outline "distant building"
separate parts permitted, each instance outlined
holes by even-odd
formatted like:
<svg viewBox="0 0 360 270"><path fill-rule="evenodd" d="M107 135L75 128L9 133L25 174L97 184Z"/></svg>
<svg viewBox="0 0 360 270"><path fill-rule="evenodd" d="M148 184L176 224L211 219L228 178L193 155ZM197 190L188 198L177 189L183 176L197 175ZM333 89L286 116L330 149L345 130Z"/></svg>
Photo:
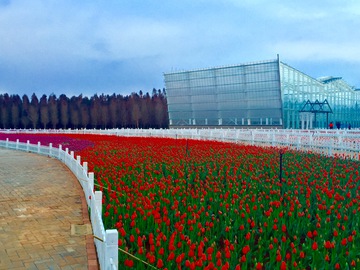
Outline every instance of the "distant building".
<svg viewBox="0 0 360 270"><path fill-rule="evenodd" d="M280 61L279 57L274 60L254 62L237 65L187 71L177 71L164 74L167 98L170 127L252 127L257 126L287 128L326 128L329 122L340 122L344 127L350 125L354 127L360 127L360 91L349 85L339 77L327 77L315 79Z"/></svg>

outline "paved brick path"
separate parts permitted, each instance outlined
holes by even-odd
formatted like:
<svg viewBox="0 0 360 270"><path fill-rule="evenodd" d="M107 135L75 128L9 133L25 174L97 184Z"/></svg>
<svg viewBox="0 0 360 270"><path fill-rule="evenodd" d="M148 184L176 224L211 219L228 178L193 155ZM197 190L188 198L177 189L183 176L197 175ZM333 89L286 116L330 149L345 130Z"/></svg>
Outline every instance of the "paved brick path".
<svg viewBox="0 0 360 270"><path fill-rule="evenodd" d="M89 218L86 204L82 190L74 175L68 170L66 166L56 159L25 152L8 150L0 148L0 269L98 269L92 235L79 235L74 228L89 226ZM88 224L81 226L74 226L79 224Z"/></svg>

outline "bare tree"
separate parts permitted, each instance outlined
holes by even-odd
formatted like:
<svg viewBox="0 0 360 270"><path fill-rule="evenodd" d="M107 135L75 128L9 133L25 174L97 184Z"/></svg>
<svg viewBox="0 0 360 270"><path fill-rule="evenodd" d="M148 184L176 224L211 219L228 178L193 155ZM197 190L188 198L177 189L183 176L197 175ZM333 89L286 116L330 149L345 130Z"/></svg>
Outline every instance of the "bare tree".
<svg viewBox="0 0 360 270"><path fill-rule="evenodd" d="M120 127L123 128L124 128L128 127L128 123L129 123L128 119L127 106L127 96L126 98L118 97L117 111L119 116L120 123Z"/></svg>
<svg viewBox="0 0 360 270"><path fill-rule="evenodd" d="M109 112L110 124L112 128L116 128L118 125L118 109L117 104L118 102L116 97L114 93L109 99Z"/></svg>
<svg viewBox="0 0 360 270"><path fill-rule="evenodd" d="M49 109L48 108L49 114L50 122L53 129L57 129L56 128L59 122L58 104L58 102L56 96L53 94L52 93L49 97L48 101L48 105Z"/></svg>
<svg viewBox="0 0 360 270"><path fill-rule="evenodd" d="M23 95L22 99L22 103L21 120L22 127L26 129L28 126L30 122L30 120L28 114L30 103L30 101L27 95Z"/></svg>
<svg viewBox="0 0 360 270"><path fill-rule="evenodd" d="M50 122L49 109L47 98L46 94L45 96L44 94L40 99L40 104L39 102L40 110L40 121L43 126L44 130L45 129L47 128L47 124Z"/></svg>
<svg viewBox="0 0 360 270"><path fill-rule="evenodd" d="M139 128L139 124L141 115L139 103L139 97L136 93L132 93L132 94L129 99L129 103L130 108L129 112L130 112L131 125L136 128Z"/></svg>
<svg viewBox="0 0 360 270"><path fill-rule="evenodd" d="M99 97L96 95L92 97L90 101L91 101L90 110L90 121L91 125L93 128L97 128L100 122L99 120L100 110L101 105L100 102Z"/></svg>
<svg viewBox="0 0 360 270"><path fill-rule="evenodd" d="M81 121L80 116L80 106L82 98L82 95L78 95L80 96L78 97L73 96L70 100L70 111L69 109L70 117L70 121L74 128L78 128L80 124Z"/></svg>
<svg viewBox="0 0 360 270"><path fill-rule="evenodd" d="M62 128L66 129L69 122L69 110L68 97L67 99L66 95L63 94L59 96L60 116L60 122L62 126Z"/></svg>
<svg viewBox="0 0 360 270"><path fill-rule="evenodd" d="M103 93L100 97L100 103L101 101L100 108L100 126L104 128L107 128L109 123L109 109L108 96L105 96Z"/></svg>
<svg viewBox="0 0 360 270"><path fill-rule="evenodd" d="M81 103L80 106L81 125L83 128L87 128L90 122L90 116L89 112L90 102L88 98L86 97L84 98L83 98Z"/></svg>
<svg viewBox="0 0 360 270"><path fill-rule="evenodd" d="M31 102L29 106L28 115L29 118L31 123L32 123L33 129L36 129L38 124L39 118L39 105L37 96L36 96L34 92L31 98Z"/></svg>
<svg viewBox="0 0 360 270"><path fill-rule="evenodd" d="M15 95L10 97L11 99L11 126L16 129L19 127L20 121L21 102L21 100L19 96L17 95Z"/></svg>
<svg viewBox="0 0 360 270"><path fill-rule="evenodd" d="M5 93L4 95L0 95L0 106L1 120L2 126L5 130L5 128L9 128L10 117L9 113L10 99L9 95Z"/></svg>

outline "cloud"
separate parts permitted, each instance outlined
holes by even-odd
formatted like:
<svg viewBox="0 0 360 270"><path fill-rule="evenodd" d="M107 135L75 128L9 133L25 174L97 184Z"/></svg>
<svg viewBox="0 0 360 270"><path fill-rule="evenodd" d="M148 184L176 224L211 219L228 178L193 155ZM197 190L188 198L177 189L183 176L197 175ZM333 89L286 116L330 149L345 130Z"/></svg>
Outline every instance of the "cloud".
<svg viewBox="0 0 360 270"><path fill-rule="evenodd" d="M333 60L338 60L350 62L358 62L360 65L360 50L359 45L348 41L344 41L336 43L332 43L319 41L304 40L306 41L287 41L278 43L274 46L282 55L288 59L299 61L297 60L301 60L305 61L308 60L314 61Z"/></svg>
<svg viewBox="0 0 360 270"><path fill-rule="evenodd" d="M163 52L164 48L169 47L183 34L181 28L174 24L158 20L141 17L134 17L130 18L104 18L100 21L94 34L96 40L100 40L106 50L106 55L103 56L118 59L126 59L152 56L157 55Z"/></svg>
<svg viewBox="0 0 360 270"><path fill-rule="evenodd" d="M11 1L9 0L0 0L0 7L5 7L10 5Z"/></svg>
<svg viewBox="0 0 360 270"><path fill-rule="evenodd" d="M278 53L286 62L311 63L315 60L320 61L344 61L355 66L360 60L358 45L360 36L356 35L359 24L360 6L357 1L352 0L341 3L335 0L323 1L312 1L308 0L293 2L258 0L203 0L165 1L141 0L125 1L109 0L105 2L78 0L48 1L36 0L28 1L14 0L10 1L0 0L0 89L76 89L86 89L92 92L97 89L128 89L125 91L135 91L163 87L162 73L175 69L192 69L234 64L267 59L274 59Z"/></svg>
<svg viewBox="0 0 360 270"><path fill-rule="evenodd" d="M82 26L85 19L81 12L75 17L71 15L67 16L63 12L55 13L50 10L44 5L37 1L31 1L30 5L18 2L3 12L0 17L0 40L1 38L0 49L2 52L1 58L16 65L32 65L43 64L43 62L54 62L62 58L71 58L78 54L84 53L85 45L82 38L83 34L83 30Z"/></svg>

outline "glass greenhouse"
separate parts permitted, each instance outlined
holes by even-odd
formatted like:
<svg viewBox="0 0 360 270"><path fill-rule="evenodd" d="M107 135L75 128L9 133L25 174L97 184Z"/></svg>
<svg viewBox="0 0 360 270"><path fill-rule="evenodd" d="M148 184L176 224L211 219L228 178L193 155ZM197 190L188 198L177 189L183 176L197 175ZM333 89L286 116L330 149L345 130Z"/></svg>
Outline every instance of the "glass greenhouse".
<svg viewBox="0 0 360 270"><path fill-rule="evenodd" d="M187 126L202 127L242 127L257 126L287 128L325 128L331 122L340 124L344 127L350 125L354 127L360 127L360 108L358 107L360 99L360 91L349 85L339 77L326 77L315 79L282 62L278 59L248 63L237 65L188 71L179 71L164 74L167 97L170 127L183 127Z"/></svg>

